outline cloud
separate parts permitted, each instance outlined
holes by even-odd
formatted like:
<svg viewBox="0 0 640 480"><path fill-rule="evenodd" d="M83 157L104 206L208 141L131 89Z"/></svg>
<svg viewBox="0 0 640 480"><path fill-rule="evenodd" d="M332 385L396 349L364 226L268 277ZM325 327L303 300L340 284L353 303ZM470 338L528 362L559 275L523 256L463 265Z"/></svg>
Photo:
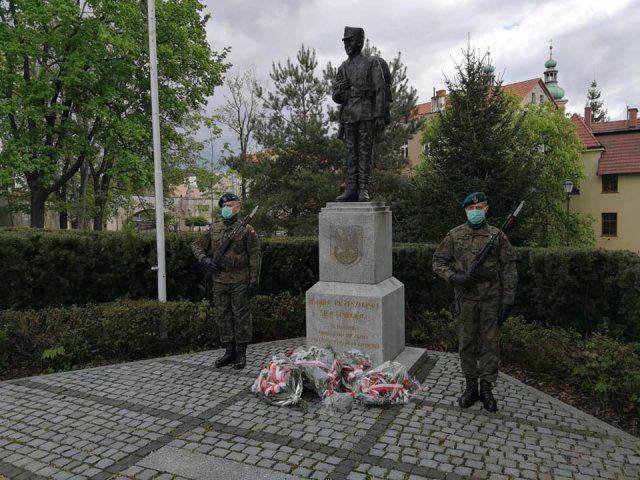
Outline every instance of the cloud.
<svg viewBox="0 0 640 480"><path fill-rule="evenodd" d="M254 68L258 78L266 82L273 62L293 58L302 44L315 49L320 69L330 60L335 66L345 58L341 40L344 25L363 27L371 43L380 49L384 57L391 58L401 51L410 83L418 90L420 103L429 101L433 90L444 87L445 76L453 76L455 62L460 62L469 38L471 46L483 52L490 50L492 62L507 84L543 76L545 62L549 56L549 42L553 39L553 55L557 62L559 85L565 89L569 111L582 112L589 84L596 77L605 106L612 118L624 118L626 107L640 105L640 64L637 60L637 29L640 24L640 0L634 0L524 0L516 2L509 0L452 0L440 2L427 2L423 0L406 0L395 2L376 0L238 0L231 2L206 0L207 10L212 16L207 28L209 40L214 50L231 47L229 58L236 72ZM211 100L211 108L222 101L224 89L220 87Z"/></svg>

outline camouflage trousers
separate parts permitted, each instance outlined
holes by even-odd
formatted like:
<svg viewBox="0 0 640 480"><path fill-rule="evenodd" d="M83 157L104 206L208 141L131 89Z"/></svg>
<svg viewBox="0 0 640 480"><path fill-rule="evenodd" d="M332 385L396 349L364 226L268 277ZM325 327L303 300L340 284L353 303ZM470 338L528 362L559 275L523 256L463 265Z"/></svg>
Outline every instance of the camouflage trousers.
<svg viewBox="0 0 640 480"><path fill-rule="evenodd" d="M252 324L247 284L225 284L214 282L213 289L213 302L218 316L220 340L222 344L234 341L237 343L250 343L252 339Z"/></svg>
<svg viewBox="0 0 640 480"><path fill-rule="evenodd" d="M465 377L472 378L478 378L492 382L497 381L499 362L499 328L498 323L499 299L493 299L481 301L475 301L460 299L459 304L459 313L457 317L459 332L459 352L462 372Z"/></svg>

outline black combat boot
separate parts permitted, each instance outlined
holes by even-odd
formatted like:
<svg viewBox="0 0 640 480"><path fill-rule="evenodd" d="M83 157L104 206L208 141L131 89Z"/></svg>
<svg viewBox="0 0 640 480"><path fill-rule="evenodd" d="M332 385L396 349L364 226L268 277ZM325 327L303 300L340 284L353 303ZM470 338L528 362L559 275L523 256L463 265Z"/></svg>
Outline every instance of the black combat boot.
<svg viewBox="0 0 640 480"><path fill-rule="evenodd" d="M491 382L484 380L480 380L480 398L482 401L485 409L490 412L497 412L497 404L495 399L492 393L491 387Z"/></svg>
<svg viewBox="0 0 640 480"><path fill-rule="evenodd" d="M246 362L246 355L247 343L238 343L236 352L235 361L233 368L236 369L244 369Z"/></svg>
<svg viewBox="0 0 640 480"><path fill-rule="evenodd" d="M478 381L476 378L472 378L466 377L466 386L465 390L458 400L459 406L462 408L468 408L476 402L480 398L478 392Z"/></svg>
<svg viewBox="0 0 640 480"><path fill-rule="evenodd" d="M218 368L234 363L236 356L236 346L234 342L229 342L224 344L225 350L224 355L215 360L214 366Z"/></svg>

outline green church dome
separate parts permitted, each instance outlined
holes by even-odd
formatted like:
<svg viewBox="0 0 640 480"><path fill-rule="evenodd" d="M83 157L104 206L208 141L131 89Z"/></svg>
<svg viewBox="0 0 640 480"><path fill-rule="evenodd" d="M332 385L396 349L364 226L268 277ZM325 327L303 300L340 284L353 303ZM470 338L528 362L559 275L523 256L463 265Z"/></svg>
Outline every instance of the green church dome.
<svg viewBox="0 0 640 480"><path fill-rule="evenodd" d="M557 61L551 57L550 57L544 64L546 68L555 68L557 64Z"/></svg>
<svg viewBox="0 0 640 480"><path fill-rule="evenodd" d="M565 93L563 88L562 88L556 84L550 83L546 85L552 95L553 95L554 99L558 100L562 99Z"/></svg>

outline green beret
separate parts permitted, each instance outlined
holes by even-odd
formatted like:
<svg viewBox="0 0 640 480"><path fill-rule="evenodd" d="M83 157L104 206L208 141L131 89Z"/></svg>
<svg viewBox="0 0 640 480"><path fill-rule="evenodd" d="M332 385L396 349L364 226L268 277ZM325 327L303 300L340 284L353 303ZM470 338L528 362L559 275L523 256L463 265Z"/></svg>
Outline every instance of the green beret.
<svg viewBox="0 0 640 480"><path fill-rule="evenodd" d="M463 204L463 208L468 206L487 201L487 197L485 193L483 192L475 192L470 194L464 199Z"/></svg>
<svg viewBox="0 0 640 480"><path fill-rule="evenodd" d="M231 192L225 192L220 198L218 203L221 208L223 204L227 202L236 201L240 201L239 197L235 194Z"/></svg>

